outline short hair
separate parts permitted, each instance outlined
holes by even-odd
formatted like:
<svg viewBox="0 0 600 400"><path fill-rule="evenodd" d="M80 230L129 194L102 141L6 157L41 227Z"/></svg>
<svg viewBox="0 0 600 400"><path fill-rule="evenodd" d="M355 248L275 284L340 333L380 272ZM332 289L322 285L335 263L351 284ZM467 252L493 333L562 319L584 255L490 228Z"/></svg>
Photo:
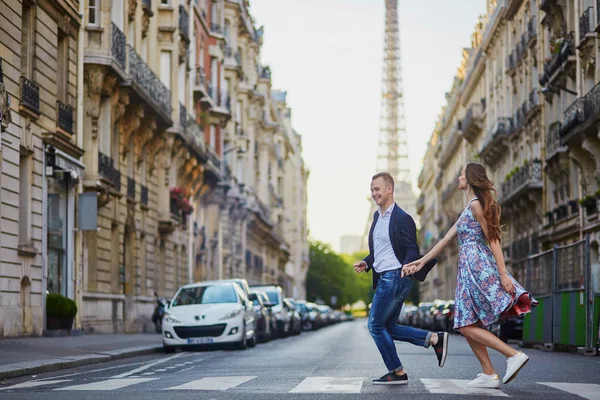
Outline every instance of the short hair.
<svg viewBox="0 0 600 400"><path fill-rule="evenodd" d="M379 178L383 178L383 179L387 186L391 185L393 189L394 187L394 180L391 174L387 172L381 172L376 174L372 177L372 181L373 181Z"/></svg>

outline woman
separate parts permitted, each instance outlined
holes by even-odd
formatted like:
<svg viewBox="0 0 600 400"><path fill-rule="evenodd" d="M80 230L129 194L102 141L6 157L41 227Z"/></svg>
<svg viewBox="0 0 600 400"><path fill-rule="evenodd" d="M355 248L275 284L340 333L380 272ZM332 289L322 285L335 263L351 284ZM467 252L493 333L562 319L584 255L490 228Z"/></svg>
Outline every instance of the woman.
<svg viewBox="0 0 600 400"><path fill-rule="evenodd" d="M511 381L528 361L528 357L522 352L515 350L484 328L500 318L515 315L521 316L529 312L537 303L525 289L507 272L501 246L500 206L493 197L495 190L482 165L475 163L469 163L463 169L459 178L459 189L467 192L469 203L462 213L458 220L442 240L420 259L403 267L403 275L411 275L418 271L430 260L435 257L457 236L459 240L459 254L455 309L454 329L459 329L465 337L482 366L484 372L468 383L468 387L485 388L499 388L500 380L492 365L487 351L487 347L497 350L507 357L507 369L503 380L505 384Z"/></svg>

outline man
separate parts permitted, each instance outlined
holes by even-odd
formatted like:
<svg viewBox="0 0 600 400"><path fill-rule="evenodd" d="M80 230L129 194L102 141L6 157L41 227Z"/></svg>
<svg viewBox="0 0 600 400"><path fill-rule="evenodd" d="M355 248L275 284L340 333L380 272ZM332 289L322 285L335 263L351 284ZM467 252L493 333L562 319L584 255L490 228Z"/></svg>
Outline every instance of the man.
<svg viewBox="0 0 600 400"><path fill-rule="evenodd" d="M371 194L379 209L375 214L369 235L369 255L363 260L355 263L354 267L357 273L373 270L373 287L375 293L369 315L368 328L383 359L389 373L373 381L374 384L408 384L408 378L396 351L394 340L409 342L427 348L432 345L440 367L444 365L447 353L448 341L448 333L435 333L397 324L397 320L404 301L412 286L412 278L402 277L401 270L402 266L420 258L416 237L416 227L412 217L395 204L393 196L394 190L394 180L388 172L375 174L371 183Z"/></svg>

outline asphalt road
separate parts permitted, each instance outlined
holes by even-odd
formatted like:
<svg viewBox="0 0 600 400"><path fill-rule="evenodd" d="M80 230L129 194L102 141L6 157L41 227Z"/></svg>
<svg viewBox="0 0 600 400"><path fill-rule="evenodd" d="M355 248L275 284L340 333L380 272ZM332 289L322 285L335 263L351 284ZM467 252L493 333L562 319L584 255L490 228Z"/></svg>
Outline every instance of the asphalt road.
<svg viewBox="0 0 600 400"><path fill-rule="evenodd" d="M409 384L405 386L374 386L371 380L387 372L366 327L366 320L361 319L261 345L244 351L232 350L189 351L166 355L158 354L82 367L70 370L17 378L0 382L0 399L79 399L94 400L119 399L129 400L182 399L342 399L351 398L388 399L392 397L430 398L441 399L452 398L487 399L495 397L506 397L540 399L600 399L600 357L585 357L574 354L544 352L530 349L525 350L531 360L514 381L498 390L484 390L468 389L463 385L482 371L464 338L454 334L450 339L449 355L444 368L439 368L433 350L402 343L397 344L398 352L409 375ZM503 375L505 367L504 357L491 351L492 360L499 374Z"/></svg>

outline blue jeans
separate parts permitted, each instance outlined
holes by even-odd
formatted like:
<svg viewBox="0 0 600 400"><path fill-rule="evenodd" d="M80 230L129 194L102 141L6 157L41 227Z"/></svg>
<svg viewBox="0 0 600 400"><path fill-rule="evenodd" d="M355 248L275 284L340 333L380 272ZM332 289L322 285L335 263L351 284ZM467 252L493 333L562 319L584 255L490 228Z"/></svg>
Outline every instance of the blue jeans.
<svg viewBox="0 0 600 400"><path fill-rule="evenodd" d="M397 324L398 319L403 303L411 288L412 284L411 278L401 278L399 269L382 273L378 282L369 315L368 326L370 332L389 372L396 372L403 369L395 347L394 340L407 342L428 348L431 332Z"/></svg>

